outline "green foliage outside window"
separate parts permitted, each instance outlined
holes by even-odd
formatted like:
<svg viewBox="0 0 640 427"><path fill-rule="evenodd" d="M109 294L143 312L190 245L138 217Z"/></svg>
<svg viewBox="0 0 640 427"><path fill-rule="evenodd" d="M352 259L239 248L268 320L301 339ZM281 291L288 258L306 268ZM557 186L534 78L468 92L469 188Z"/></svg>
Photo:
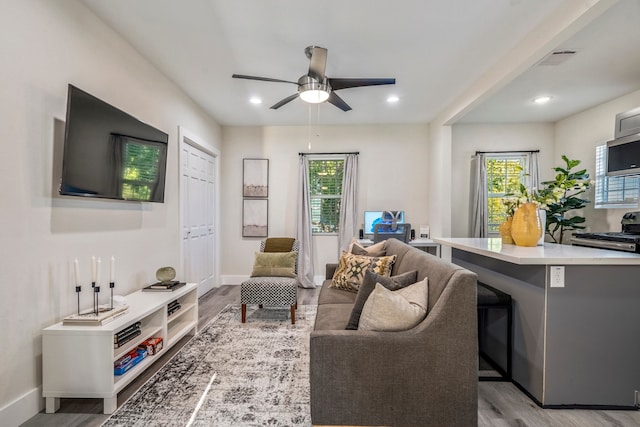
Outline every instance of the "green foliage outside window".
<svg viewBox="0 0 640 427"><path fill-rule="evenodd" d="M322 160L309 160L309 189L311 209L312 229L312 233L337 233L339 229L339 222L340 206L342 191L342 185L344 170L344 159L324 159Z"/></svg>
<svg viewBox="0 0 640 427"><path fill-rule="evenodd" d="M160 149L152 146L127 141L124 145L122 178L122 197L127 200L151 200L158 177L158 166L160 154Z"/></svg>
<svg viewBox="0 0 640 427"><path fill-rule="evenodd" d="M486 168L488 192L487 207L487 217L488 233L498 233L500 225L506 220L507 214L507 208L502 200L506 195L513 194L518 192L522 183L524 175L525 157L517 157L509 156L507 157L487 157L486 162Z"/></svg>

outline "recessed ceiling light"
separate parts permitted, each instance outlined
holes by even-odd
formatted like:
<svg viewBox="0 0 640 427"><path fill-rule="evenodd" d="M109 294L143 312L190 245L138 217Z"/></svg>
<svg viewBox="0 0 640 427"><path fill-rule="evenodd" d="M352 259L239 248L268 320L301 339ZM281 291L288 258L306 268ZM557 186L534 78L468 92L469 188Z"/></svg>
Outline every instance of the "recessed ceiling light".
<svg viewBox="0 0 640 427"><path fill-rule="evenodd" d="M551 100L551 97L549 96L540 96L535 98L534 97L533 102L536 104L540 105L545 104Z"/></svg>
<svg viewBox="0 0 640 427"><path fill-rule="evenodd" d="M394 95L392 95L388 97L386 101L389 103L395 103L399 101L399 97Z"/></svg>
<svg viewBox="0 0 640 427"><path fill-rule="evenodd" d="M261 104L263 100L258 97L251 97L249 101L250 103L255 104Z"/></svg>

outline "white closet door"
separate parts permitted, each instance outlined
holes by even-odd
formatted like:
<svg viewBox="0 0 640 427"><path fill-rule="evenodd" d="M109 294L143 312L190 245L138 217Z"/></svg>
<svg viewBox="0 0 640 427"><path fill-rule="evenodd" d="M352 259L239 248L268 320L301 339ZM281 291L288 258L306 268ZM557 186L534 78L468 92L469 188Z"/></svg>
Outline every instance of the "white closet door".
<svg viewBox="0 0 640 427"><path fill-rule="evenodd" d="M215 268L215 208L215 171L216 163L214 157L188 144L183 144L182 162L183 212L183 243L185 260L184 261L186 281L198 283L198 297L214 288Z"/></svg>

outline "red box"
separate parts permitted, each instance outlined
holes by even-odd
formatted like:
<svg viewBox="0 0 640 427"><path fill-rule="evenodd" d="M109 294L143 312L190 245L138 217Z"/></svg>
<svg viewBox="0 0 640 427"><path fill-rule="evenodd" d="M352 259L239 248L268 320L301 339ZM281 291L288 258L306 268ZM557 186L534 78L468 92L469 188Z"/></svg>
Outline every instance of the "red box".
<svg viewBox="0 0 640 427"><path fill-rule="evenodd" d="M139 347L143 347L147 350L149 355L154 355L161 351L163 347L163 339L160 337L154 337L148 339L141 343Z"/></svg>

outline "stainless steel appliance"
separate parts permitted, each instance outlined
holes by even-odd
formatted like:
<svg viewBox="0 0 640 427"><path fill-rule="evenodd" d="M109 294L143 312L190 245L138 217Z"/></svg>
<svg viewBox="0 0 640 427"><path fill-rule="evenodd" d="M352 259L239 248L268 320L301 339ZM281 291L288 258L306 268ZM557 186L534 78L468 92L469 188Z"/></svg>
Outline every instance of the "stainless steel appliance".
<svg viewBox="0 0 640 427"><path fill-rule="evenodd" d="M604 232L600 233L584 232L575 232L571 238L572 245L591 247L638 253L640 253L640 211L625 213L621 221L622 227L621 232Z"/></svg>

